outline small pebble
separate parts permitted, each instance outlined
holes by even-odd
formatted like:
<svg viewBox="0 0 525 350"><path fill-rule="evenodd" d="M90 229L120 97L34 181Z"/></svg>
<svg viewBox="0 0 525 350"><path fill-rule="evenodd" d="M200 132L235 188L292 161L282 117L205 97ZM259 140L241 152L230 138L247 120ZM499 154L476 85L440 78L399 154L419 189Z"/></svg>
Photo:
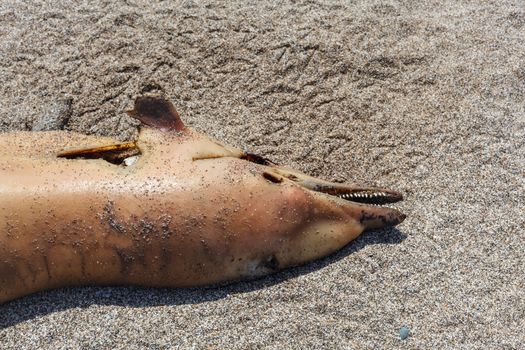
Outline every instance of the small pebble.
<svg viewBox="0 0 525 350"><path fill-rule="evenodd" d="M407 339L409 335L409 328L405 326L401 327L399 334L400 335L400 339L403 340Z"/></svg>

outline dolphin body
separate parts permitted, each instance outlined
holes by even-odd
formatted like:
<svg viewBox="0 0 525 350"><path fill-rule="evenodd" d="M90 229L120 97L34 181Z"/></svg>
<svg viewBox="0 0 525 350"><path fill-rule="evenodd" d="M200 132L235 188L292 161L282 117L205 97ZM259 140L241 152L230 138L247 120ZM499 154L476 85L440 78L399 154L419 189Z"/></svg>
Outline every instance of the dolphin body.
<svg viewBox="0 0 525 350"><path fill-rule="evenodd" d="M396 209L380 205L400 201L402 194L388 189L360 187L324 181L275 164L265 158L230 147L185 127L172 104L162 97L144 96L137 98L131 115L143 123L137 141L122 144L109 138L90 136L65 131L8 133L0 136L0 304L38 291L67 286L90 285L130 285L173 287L197 286L257 277L323 257L342 248L365 230L398 225L406 216Z"/></svg>

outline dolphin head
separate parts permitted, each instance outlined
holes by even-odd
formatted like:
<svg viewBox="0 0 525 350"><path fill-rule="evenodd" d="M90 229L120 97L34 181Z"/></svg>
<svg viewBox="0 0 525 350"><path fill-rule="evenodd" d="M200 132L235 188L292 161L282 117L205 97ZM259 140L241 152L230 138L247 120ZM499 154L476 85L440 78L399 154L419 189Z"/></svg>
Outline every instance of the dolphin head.
<svg viewBox="0 0 525 350"><path fill-rule="evenodd" d="M258 215L254 218L261 227L265 227L268 233L264 240L271 248L256 259L255 270L251 269L245 272L245 276L262 275L286 267L299 265L328 255L342 248L366 230L392 227L402 222L407 216L390 204L403 200L402 194L390 189L331 182L307 175L299 171L278 165L262 157L249 153L243 153L234 157L252 163L243 167L251 173L244 180L249 183L245 190L258 194L252 200L257 202L250 206L259 213L264 213L265 219Z"/></svg>

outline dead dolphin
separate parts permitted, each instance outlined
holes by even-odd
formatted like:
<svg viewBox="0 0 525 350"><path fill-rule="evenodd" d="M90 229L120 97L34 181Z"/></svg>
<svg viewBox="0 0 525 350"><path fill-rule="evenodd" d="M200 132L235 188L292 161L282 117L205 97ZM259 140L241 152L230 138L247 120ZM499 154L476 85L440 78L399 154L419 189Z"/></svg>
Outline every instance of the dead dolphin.
<svg viewBox="0 0 525 350"><path fill-rule="evenodd" d="M402 200L402 195L394 190L353 186L323 181L275 164L265 158L230 147L185 127L172 104L162 97L144 96L138 98L130 114L143 123L136 142L121 143L106 138L61 131L7 133L0 136L0 303L39 291L66 286L93 285L131 285L174 287L197 286L260 276L325 256L343 247L366 229L397 225L406 217L399 210L380 205Z"/></svg>

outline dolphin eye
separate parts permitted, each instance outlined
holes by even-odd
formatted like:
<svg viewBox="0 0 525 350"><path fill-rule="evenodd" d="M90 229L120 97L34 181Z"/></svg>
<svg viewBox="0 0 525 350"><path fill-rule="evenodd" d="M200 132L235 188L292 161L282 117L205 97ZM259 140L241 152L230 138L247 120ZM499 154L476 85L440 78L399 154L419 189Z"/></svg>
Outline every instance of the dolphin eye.
<svg viewBox="0 0 525 350"><path fill-rule="evenodd" d="M265 179L273 183L280 183L284 180L283 179L275 175L268 172L263 172L263 174L262 174Z"/></svg>
<svg viewBox="0 0 525 350"><path fill-rule="evenodd" d="M253 162L257 164L269 166L267 165L276 165L276 164L268 159L258 155L251 153L244 153L240 158L248 161Z"/></svg>

